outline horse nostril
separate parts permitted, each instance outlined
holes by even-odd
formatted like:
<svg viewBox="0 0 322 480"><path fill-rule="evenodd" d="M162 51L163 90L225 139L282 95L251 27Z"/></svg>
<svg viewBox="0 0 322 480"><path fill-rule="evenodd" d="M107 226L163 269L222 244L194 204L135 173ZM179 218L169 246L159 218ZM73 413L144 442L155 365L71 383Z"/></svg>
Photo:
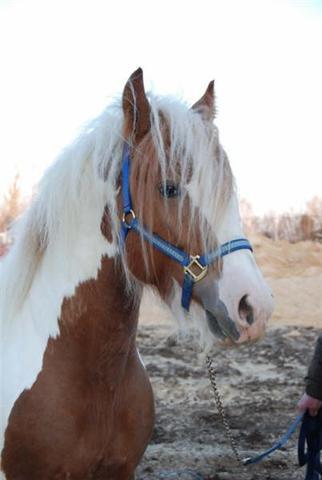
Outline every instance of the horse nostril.
<svg viewBox="0 0 322 480"><path fill-rule="evenodd" d="M239 304L239 315L242 320L245 321L251 326L254 322L254 315L252 306L247 302L247 295L244 295L240 301Z"/></svg>

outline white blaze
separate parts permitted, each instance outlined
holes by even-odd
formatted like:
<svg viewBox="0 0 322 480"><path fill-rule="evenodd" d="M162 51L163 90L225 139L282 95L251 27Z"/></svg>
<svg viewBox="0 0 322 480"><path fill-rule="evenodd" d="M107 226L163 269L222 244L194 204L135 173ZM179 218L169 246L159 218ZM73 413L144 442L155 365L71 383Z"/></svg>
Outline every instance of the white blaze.
<svg viewBox="0 0 322 480"><path fill-rule="evenodd" d="M250 338L257 337L264 328L273 310L273 302L271 292L263 278L262 274L255 261L254 255L248 250L239 250L228 255L223 258L223 266L222 275L219 281L219 294L220 298L225 304L228 310L230 317L240 326L242 333L241 341L245 340L247 336ZM227 210L217 232L218 241L221 244L235 239L245 237L242 229L236 192L234 192L227 207ZM254 312L254 324L250 327L245 320L240 317L239 310L239 302L246 295L248 302L252 307Z"/></svg>

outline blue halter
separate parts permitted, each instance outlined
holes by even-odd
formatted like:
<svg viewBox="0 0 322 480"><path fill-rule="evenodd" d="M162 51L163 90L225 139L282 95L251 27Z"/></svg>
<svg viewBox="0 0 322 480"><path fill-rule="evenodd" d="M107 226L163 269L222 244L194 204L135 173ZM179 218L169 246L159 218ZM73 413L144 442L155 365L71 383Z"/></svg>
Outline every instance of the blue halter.
<svg viewBox="0 0 322 480"><path fill-rule="evenodd" d="M123 150L122 163L122 185L123 211L121 235L121 242L125 242L128 233L131 229L139 234L157 249L184 267L184 279L182 289L182 296L181 303L183 308L189 312L189 308L194 284L204 278L208 272L208 266L216 260L238 250L246 249L253 252L250 242L244 238L235 239L222 245L213 251L202 255L190 255L160 237L147 229L139 222L135 215L132 205L130 189L130 148L129 144L125 142Z"/></svg>

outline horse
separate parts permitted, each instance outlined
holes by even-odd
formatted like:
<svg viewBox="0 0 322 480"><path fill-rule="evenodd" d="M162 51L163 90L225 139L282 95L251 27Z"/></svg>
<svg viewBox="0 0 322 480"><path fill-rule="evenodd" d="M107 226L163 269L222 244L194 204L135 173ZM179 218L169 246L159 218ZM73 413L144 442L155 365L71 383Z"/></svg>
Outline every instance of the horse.
<svg viewBox="0 0 322 480"><path fill-rule="evenodd" d="M0 264L1 384L1 479L12 480L131 480L151 437L155 416L152 387L136 346L136 336L142 291L145 286L152 288L172 312L180 328L193 326L199 333L200 344L205 350L218 341L226 347L261 338L273 309L272 296L255 261L249 242L243 236L235 184L227 156L219 140L218 130L214 123L215 113L214 81L210 83L203 96L191 107L175 98L146 93L142 69L138 69L127 80L122 97L86 126L74 142L63 151L44 175L29 208L17 223L14 246Z"/></svg>

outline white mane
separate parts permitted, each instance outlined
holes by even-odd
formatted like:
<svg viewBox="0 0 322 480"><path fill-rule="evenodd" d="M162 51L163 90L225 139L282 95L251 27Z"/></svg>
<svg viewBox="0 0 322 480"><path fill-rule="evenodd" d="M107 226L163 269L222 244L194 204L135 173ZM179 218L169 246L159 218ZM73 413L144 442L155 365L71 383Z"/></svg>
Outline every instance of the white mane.
<svg viewBox="0 0 322 480"><path fill-rule="evenodd" d="M64 261L64 268L68 277L68 263L73 262L73 256L78 244L89 242L93 235L100 237L100 224L104 207L108 203L113 213L115 204L114 198L115 188L114 183L122 149L122 140L120 136L122 125L122 116L119 108L113 106L86 127L81 135L70 146L65 149L44 175L38 187L38 192L29 208L15 226L15 242L11 250L1 263L0 290L0 302L1 322L8 320L14 315L16 309L20 309L27 296L36 273L45 256L59 243L61 249L58 254ZM45 290L50 288L52 272L48 272L48 283L43 285Z"/></svg>
<svg viewBox="0 0 322 480"><path fill-rule="evenodd" d="M42 367L43 355L46 349L49 337L55 338L59 333L58 321L63 299L73 295L78 284L96 276L100 267L102 255L114 256L116 252L115 242L109 243L101 233L100 227L105 204L109 205L111 213L115 218L115 180L121 154L122 140L120 136L122 125L122 116L119 108L111 107L96 120L87 126L77 140L60 155L56 162L44 175L33 203L17 225L15 245L0 264L0 327L1 331L0 346L0 452L3 444L3 435L12 406L23 390L32 386Z"/></svg>
<svg viewBox="0 0 322 480"><path fill-rule="evenodd" d="M113 105L94 121L88 124L80 136L70 146L66 148L45 174L38 188L38 194L16 228L16 241L10 252L1 264L0 283L0 323L2 327L15 316L29 296L38 301L31 288L35 278L42 270L43 286L43 295L49 296L57 275L60 281L71 285L68 290L71 295L78 283L89 275L96 275L100 259L95 257L93 266L89 261L93 247L100 243L99 251L114 255L117 248L116 237L119 227L119 220L116 208L116 180L119 176L123 142L122 134L123 116L120 105ZM151 97L152 137L158 153L162 172L166 176L167 164L174 170L179 157L181 168L180 186L192 199L192 207L198 207L202 213L202 231L210 230L204 228L205 223L212 225L217 223L216 215L222 211L231 193L231 174L223 151L220 146L215 128L207 128L199 115L189 110L187 106L174 99ZM99 230L105 204L108 204L114 236L113 244L109 244ZM167 152L162 140L160 110L169 127L171 142L171 151ZM195 221L195 210L191 208L191 226ZM44 272L46 265L50 270Z"/></svg>

